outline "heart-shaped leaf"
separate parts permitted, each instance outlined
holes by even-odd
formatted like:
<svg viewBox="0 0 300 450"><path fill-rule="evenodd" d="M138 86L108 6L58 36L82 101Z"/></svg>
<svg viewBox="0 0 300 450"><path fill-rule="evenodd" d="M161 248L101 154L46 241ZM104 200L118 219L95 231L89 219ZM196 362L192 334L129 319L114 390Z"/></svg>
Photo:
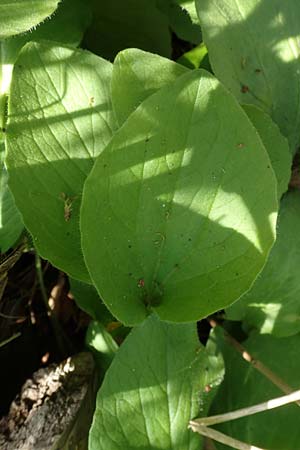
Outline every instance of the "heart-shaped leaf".
<svg viewBox="0 0 300 450"><path fill-rule="evenodd" d="M159 321L154 317L150 317L139 327L132 331L120 348L106 374L103 384L98 393L96 409L90 435L89 450L123 450L148 449L172 450L199 450L201 443L200 437L194 434L187 428L189 420L199 414L200 401L203 415L215 392L214 388L208 395L204 392L207 385L213 388L219 385L223 376L223 366L222 357L214 354L214 345L210 342L208 351L199 343L195 324L174 325Z"/></svg>
<svg viewBox="0 0 300 450"><path fill-rule="evenodd" d="M83 185L96 157L106 145L112 136L114 125L110 96L111 63L85 51L59 47L52 44L40 44L30 43L23 48L14 69L9 106L9 120L7 128L7 164L9 172L9 183L17 204L23 216L25 225L33 235L36 245L42 256L75 278L88 282L89 278L83 259L81 251L79 225L79 210Z"/></svg>
<svg viewBox="0 0 300 450"><path fill-rule="evenodd" d="M98 159L85 185L81 218L82 243L86 261L92 278L103 300L115 316L126 323L133 324L141 322L153 307L163 319L177 321L196 320L230 304L249 288L264 264L274 239L277 204L276 181L268 157L259 137L246 115L233 98L214 77L204 71L193 71L181 77L174 83L148 98L127 120Z"/></svg>

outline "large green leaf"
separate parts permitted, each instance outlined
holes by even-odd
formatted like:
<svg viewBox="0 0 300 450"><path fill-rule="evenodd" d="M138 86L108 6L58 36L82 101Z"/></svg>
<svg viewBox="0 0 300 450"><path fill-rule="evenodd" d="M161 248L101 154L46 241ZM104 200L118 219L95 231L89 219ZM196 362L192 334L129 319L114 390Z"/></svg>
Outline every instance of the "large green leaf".
<svg viewBox="0 0 300 450"><path fill-rule="evenodd" d="M227 310L228 318L234 320L244 320L248 327L258 328L263 333L271 333L280 336L286 336L300 332L300 232L300 193L296 191L287 194L282 200L281 204L277 239L264 269L249 292Z"/></svg>
<svg viewBox="0 0 300 450"><path fill-rule="evenodd" d="M200 438L187 429L189 420L199 414L200 404L205 411L211 397L204 393L205 385L218 386L223 376L222 357L210 354L199 343L195 324L176 325L158 321L155 317L150 317L139 327L133 330L119 350L106 374L103 384L98 393L96 409L90 434L89 449L94 450L151 450L198 450L201 444Z"/></svg>
<svg viewBox="0 0 300 450"><path fill-rule="evenodd" d="M188 69L166 58L137 49L126 49L118 54L114 62L112 78L112 100L113 106L119 126L123 124L131 113L149 96L170 83L183 74L187 73Z"/></svg>
<svg viewBox="0 0 300 450"><path fill-rule="evenodd" d="M119 53L114 61L112 80L112 100L113 106L119 126L123 124L130 114L149 96L170 83L183 74L187 72L188 69L165 58L137 49L128 49ZM287 189L291 173L292 158L289 150L287 141L281 134L277 126L266 113L253 105L244 105L243 107L251 121L259 133L264 145L267 150L278 181L278 197L280 198Z"/></svg>
<svg viewBox="0 0 300 450"><path fill-rule="evenodd" d="M291 175L292 157L289 151L288 142L281 134L277 126L267 114L253 105L244 105L243 107L249 118L257 130L268 153L278 182L278 198L280 199L287 190Z"/></svg>
<svg viewBox="0 0 300 450"><path fill-rule="evenodd" d="M22 33L34 27L53 13L56 9L60 0L0 0L0 39L4 39L10 36Z"/></svg>
<svg viewBox="0 0 300 450"><path fill-rule="evenodd" d="M117 53L125 48L134 47L160 54L163 56L169 57L171 53L171 38L168 26L169 24L167 18L157 9L155 0L110 0L105 2L98 0L92 0L93 20L91 25L85 37L85 44L87 48L103 57L107 59L113 60Z"/></svg>
<svg viewBox="0 0 300 450"><path fill-rule="evenodd" d="M0 57L1 65L5 64L5 70L7 74L8 69L7 65L14 63L21 48L29 41L35 41L43 39L58 41L62 45L76 46L80 44L84 31L90 20L90 11L86 4L85 0L64 0L59 6L54 16L43 23L33 30L24 34L18 36L14 36L0 42Z"/></svg>
<svg viewBox="0 0 300 450"><path fill-rule="evenodd" d="M238 352L227 344L223 343L221 347L225 362L225 378L215 398L210 414L217 414L226 413L234 410L270 400L283 394L275 385L242 358ZM264 449L281 450L294 450L299 448L300 436L299 422L300 418L300 410L298 405L293 404L276 409L231 421L218 426L221 431L235 438ZM263 363L295 390L299 389L299 382L300 360L299 356L300 334L286 338L276 338L265 335L257 335L252 337L243 344L255 359ZM228 447L218 444L216 448L232 450Z"/></svg>
<svg viewBox="0 0 300 450"><path fill-rule="evenodd" d="M75 278L89 280L81 252L79 225L79 212L83 184L93 164L95 158L102 150L110 139L114 125L110 96L110 82L112 67L110 63L85 51L69 49L48 44L29 43L23 48L14 69L9 106L9 121L7 129L7 164L9 172L9 183L17 204L23 216L25 225L33 235L36 245L42 256Z"/></svg>
<svg viewBox="0 0 300 450"><path fill-rule="evenodd" d="M4 147L3 143L0 147L0 253L3 253L9 249L16 242L19 237L21 233L23 228L23 224L22 219L7 184L8 178L6 169L3 162Z"/></svg>
<svg viewBox="0 0 300 450"><path fill-rule="evenodd" d="M189 321L203 317L231 303L247 290L263 266L274 238L277 203L276 181L268 157L259 137L246 115L233 98L214 77L204 71L193 71L179 78L176 82L154 94L142 103L115 135L96 163L85 185L81 215L81 227L85 257L92 278L103 300L115 316L126 323L133 324L141 322L153 307L161 318L176 321Z"/></svg>
<svg viewBox="0 0 300 450"><path fill-rule="evenodd" d="M13 66L21 49L27 42L45 39L53 40L66 45L77 46L81 41L85 29L90 19L90 11L84 0L65 0L59 6L56 13L53 17L40 25L32 31L0 41L0 109L0 134L5 125L4 114L6 107L6 97L9 93Z"/></svg>
<svg viewBox="0 0 300 450"><path fill-rule="evenodd" d="M300 90L299 41L300 3L296 0L275 0L271 1L259 0L227 0L221 4L218 0L196 0L197 7L205 42L208 47L210 59L215 73L242 103L253 103L266 111L279 126L282 132L289 140L293 153L299 143L300 114L299 113L300 103L298 94Z"/></svg>

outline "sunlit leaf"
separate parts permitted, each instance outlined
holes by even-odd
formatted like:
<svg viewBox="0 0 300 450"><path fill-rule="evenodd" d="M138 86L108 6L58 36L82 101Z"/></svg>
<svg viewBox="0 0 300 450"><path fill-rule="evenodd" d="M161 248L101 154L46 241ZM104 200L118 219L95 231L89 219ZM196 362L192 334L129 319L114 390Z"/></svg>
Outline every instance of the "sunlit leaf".
<svg viewBox="0 0 300 450"><path fill-rule="evenodd" d="M113 106L119 126L121 126L132 112L149 96L161 88L167 85L189 70L164 57L137 49L128 49L119 53L114 61L112 79L112 100Z"/></svg>
<svg viewBox="0 0 300 450"><path fill-rule="evenodd" d="M205 412L214 392L205 393L205 386L215 387L219 385L223 375L222 358L208 351L199 343L195 324L176 325L158 321L155 317L150 317L139 327L133 330L119 350L106 374L103 384L98 393L96 410L90 434L89 450L133 450L137 449L184 450L199 450L202 439L187 429L188 421L199 414L201 408Z"/></svg>
<svg viewBox="0 0 300 450"><path fill-rule="evenodd" d="M21 216L16 206L12 195L8 187L8 179L7 172L4 166L3 161L3 144L2 146L2 150L0 146L0 253L6 252L16 242L20 235L23 229L23 224Z"/></svg>
<svg viewBox="0 0 300 450"><path fill-rule="evenodd" d="M7 161L10 185L17 204L23 216L25 225L33 235L36 245L42 256L75 278L85 281L90 280L81 253L79 225L79 213L82 190L85 179L92 167L95 158L102 150L110 139L113 131L114 123L110 98L110 82L112 67L110 63L85 51L69 49L48 44L38 44L30 43L23 48L14 69L9 106L9 121L7 129Z"/></svg>
<svg viewBox="0 0 300 450"><path fill-rule="evenodd" d="M299 191L287 193L281 202L277 239L265 267L254 285L249 292L227 310L228 319L245 321L247 327L259 329L261 333L270 333L280 336L286 336L300 332L300 233L300 196Z"/></svg>
<svg viewBox="0 0 300 450"><path fill-rule="evenodd" d="M257 105L270 115L279 126L282 133L288 138L293 154L300 142L299 130L300 126L300 98L298 94L300 89L300 71L299 58L300 54L299 37L300 3L296 0L283 1L279 0L274 0L270 2L262 0L227 0L221 4L218 0L196 0L197 7L203 33L204 40L208 48L210 60L215 74L235 95L241 103L251 103Z"/></svg>
<svg viewBox="0 0 300 450"><path fill-rule="evenodd" d="M37 25L51 15L56 9L60 0L0 0L0 39L4 39L10 36L22 33Z"/></svg>
<svg viewBox="0 0 300 450"><path fill-rule="evenodd" d="M287 140L282 136L277 125L273 122L269 116L261 110L252 105L244 105L243 107L249 118L257 130L268 153L278 182L278 198L280 199L287 190L291 175L292 158L289 149Z"/></svg>
<svg viewBox="0 0 300 450"><path fill-rule="evenodd" d="M266 152L256 131L234 99L213 76L204 71L194 71L180 77L176 82L152 95L137 108L115 135L96 163L85 185L81 215L81 225L83 249L91 276L104 302L118 319L130 325L142 321L151 309L155 309L161 318L176 321L196 320L230 304L248 289L262 268L273 242L277 205L276 181Z"/></svg>
<svg viewBox="0 0 300 450"><path fill-rule="evenodd" d="M203 42L201 44L195 47L182 55L177 61L179 63L191 69L197 69L201 67L202 68L211 72L212 72L209 62L208 57L208 52L206 47Z"/></svg>

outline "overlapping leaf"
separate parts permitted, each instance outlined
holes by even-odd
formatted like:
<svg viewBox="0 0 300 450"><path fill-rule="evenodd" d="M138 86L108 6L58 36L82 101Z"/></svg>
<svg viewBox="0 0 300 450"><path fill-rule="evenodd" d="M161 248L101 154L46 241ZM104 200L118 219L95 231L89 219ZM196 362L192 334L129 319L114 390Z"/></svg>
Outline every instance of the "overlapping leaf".
<svg viewBox="0 0 300 450"><path fill-rule="evenodd" d="M247 326L257 328L263 333L270 333L280 336L287 336L300 332L300 238L299 234L300 226L300 196L299 191L289 193L282 199L280 213L277 239L265 267L254 285L249 292L227 310L228 318L234 320L244 320Z"/></svg>
<svg viewBox="0 0 300 450"><path fill-rule="evenodd" d="M213 353L214 349L213 343L209 344L210 350L206 351L198 341L196 326L192 324L177 325L161 322L152 316L139 327L133 330L119 350L106 374L103 384L98 393L96 410L90 434L89 450L155 449L166 450L199 450L201 438L187 429L188 421L199 413L201 400L202 414L206 409L212 396L204 393L205 386L217 387L223 376L222 357Z"/></svg>
<svg viewBox="0 0 300 450"><path fill-rule="evenodd" d="M3 161L3 144L0 148L0 253L7 251L16 242L19 237L21 233L23 228L23 224L22 219L19 212L16 207L14 200L10 191L8 187L7 180L7 172L4 166Z"/></svg>
<svg viewBox="0 0 300 450"><path fill-rule="evenodd" d="M34 237L36 246L43 256L75 278L89 280L81 252L79 226L79 210L83 185L96 157L110 140L114 126L110 97L110 82L112 67L110 63L88 52L60 47L50 44L38 44L30 43L24 47L15 66L9 106L9 121L7 129L7 160L10 184L17 204L23 216L25 224Z"/></svg>
<svg viewBox="0 0 300 450"><path fill-rule="evenodd" d="M165 58L137 49L128 49L119 53L114 61L112 80L112 100L113 106L119 126L123 124L130 114L147 98L158 90L174 81L183 74L187 73L187 69ZM291 156L286 139L282 136L278 128L268 115L258 108L252 105L244 105L243 107L249 118L257 130L268 153L278 181L278 197L280 198L287 189L291 173Z"/></svg>
<svg viewBox="0 0 300 450"><path fill-rule="evenodd" d="M123 124L131 113L149 96L170 83L183 74L187 73L188 69L164 57L137 49L128 49L119 53L114 61L112 79L112 100L113 106L119 126Z"/></svg>
<svg viewBox="0 0 300 450"><path fill-rule="evenodd" d="M150 309L155 309L162 319L186 321L199 319L231 303L247 290L263 266L274 238L277 203L276 182L267 154L253 126L230 94L206 71L195 71L182 76L176 82L153 95L143 102L116 134L96 163L85 185L81 219L81 227L85 257L92 278L102 298L114 315L127 324L134 324L143 320Z"/></svg>
<svg viewBox="0 0 300 450"><path fill-rule="evenodd" d="M291 175L292 158L289 149L287 140L282 136L277 126L266 113L252 105L244 105L243 107L249 118L257 130L268 153L277 179L278 187L277 185L278 196L279 200L287 190Z"/></svg>
<svg viewBox="0 0 300 450"><path fill-rule="evenodd" d="M0 39L4 39L11 36L22 33L37 25L51 15L56 9L60 0L0 0Z"/></svg>
<svg viewBox="0 0 300 450"><path fill-rule="evenodd" d="M218 414L233 411L237 409L254 405L284 395L273 383L246 362L234 348L224 343L221 347L225 362L225 378L215 398L210 414ZM218 426L222 432L249 444L263 449L282 450L294 450L298 448L300 439L299 425L300 409L298 405L293 404L236 420L230 421ZM292 337L284 338L275 338L271 336L261 335L253 336L243 344L256 360L260 361L274 372L278 376L293 389L299 389L299 381L300 361L299 356L300 335L298 334ZM230 449L226 446L217 444L217 449Z"/></svg>
<svg viewBox="0 0 300 450"><path fill-rule="evenodd" d="M196 0L197 7L205 42L208 47L210 59L216 76L234 93L241 103L252 103L265 110L279 126L283 134L288 138L293 153L300 142L299 136L300 120L299 108L300 74L299 57L300 53L299 40L300 4L297 0L282 1L276 0L269 2L262 0L229 0L221 3L217 0Z"/></svg>

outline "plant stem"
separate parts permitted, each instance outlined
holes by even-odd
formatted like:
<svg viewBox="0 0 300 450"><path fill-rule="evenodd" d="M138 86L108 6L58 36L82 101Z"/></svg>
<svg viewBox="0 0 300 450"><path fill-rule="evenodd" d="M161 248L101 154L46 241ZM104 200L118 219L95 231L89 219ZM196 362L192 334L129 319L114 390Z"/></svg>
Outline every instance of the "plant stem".
<svg viewBox="0 0 300 450"><path fill-rule="evenodd" d="M19 337L20 335L21 337L21 332L18 332L7 339L1 342L0 343L0 348L11 342L13 340Z"/></svg>
<svg viewBox="0 0 300 450"><path fill-rule="evenodd" d="M240 353L244 360L251 364L254 368L262 374L270 381L280 389L283 393L288 394L292 393L293 389L289 385L260 361L256 359L247 351L245 347L241 344L234 338L222 327L224 331L224 335L228 343ZM209 322L212 327L221 326L214 320L210 319ZM300 406L300 401L296 401L297 405Z"/></svg>
<svg viewBox="0 0 300 450"><path fill-rule="evenodd" d="M292 393L285 396L280 397L249 407L243 408L238 410L223 414L207 417L205 417L193 420L192 422L203 426L208 426L217 424L244 417L247 417L254 414L283 406L300 400L300 389Z"/></svg>
<svg viewBox="0 0 300 450"><path fill-rule="evenodd" d="M235 439L220 432L211 428L207 427L191 421L189 427L192 431L197 432L202 435L210 438L225 445L232 447L233 449L242 450L263 450L262 448L256 447Z"/></svg>

